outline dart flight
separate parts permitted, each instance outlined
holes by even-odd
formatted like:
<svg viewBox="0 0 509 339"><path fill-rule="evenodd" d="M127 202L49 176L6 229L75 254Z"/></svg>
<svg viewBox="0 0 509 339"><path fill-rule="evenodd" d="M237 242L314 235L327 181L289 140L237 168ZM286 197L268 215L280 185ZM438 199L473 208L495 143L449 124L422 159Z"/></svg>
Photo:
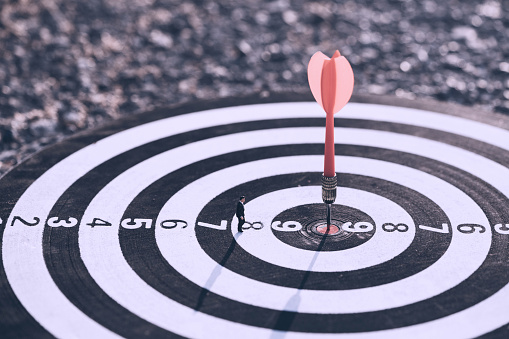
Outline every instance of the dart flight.
<svg viewBox="0 0 509 339"><path fill-rule="evenodd" d="M324 177L335 177L334 148L334 114L341 110L349 101L353 91L354 81L353 71L349 63L345 57L341 56L340 52L336 50L331 59L321 52L316 52L312 57L308 65L308 79L311 91L315 99L322 107L326 113L326 131L325 146Z"/></svg>

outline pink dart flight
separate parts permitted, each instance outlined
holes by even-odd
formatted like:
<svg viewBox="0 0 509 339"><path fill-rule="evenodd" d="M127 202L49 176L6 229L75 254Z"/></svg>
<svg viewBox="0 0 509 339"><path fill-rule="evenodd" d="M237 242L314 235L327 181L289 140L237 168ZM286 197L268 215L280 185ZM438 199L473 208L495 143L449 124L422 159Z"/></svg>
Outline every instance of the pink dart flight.
<svg viewBox="0 0 509 339"><path fill-rule="evenodd" d="M326 113L326 128L325 149L324 174L327 178L335 176L334 152L334 114L341 110L349 101L353 91L354 81L353 71L348 61L336 50L332 58L329 58L321 52L316 52L309 61L308 68L308 80L312 94L317 102L322 106Z"/></svg>

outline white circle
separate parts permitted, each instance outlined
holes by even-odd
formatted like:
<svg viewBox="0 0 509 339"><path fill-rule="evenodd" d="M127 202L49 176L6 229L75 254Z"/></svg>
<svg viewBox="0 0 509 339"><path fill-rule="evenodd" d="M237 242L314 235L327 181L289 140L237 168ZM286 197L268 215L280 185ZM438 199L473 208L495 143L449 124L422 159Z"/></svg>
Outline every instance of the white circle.
<svg viewBox="0 0 509 339"><path fill-rule="evenodd" d="M336 203L362 210L374 220L377 229L370 240L359 246L339 251L328 251L320 252L318 256L315 251L308 251L299 249L282 242L273 235L270 225L272 220L281 212L292 207L311 203L321 204L321 186L307 186L279 190L261 196L246 203L246 220L261 220L266 227L257 231L247 231L237 239L238 244L245 250L257 258L278 266L299 270L318 272L336 272L357 270L373 266L388 261L400 254L411 244L415 234L415 226L412 218L402 207L387 199L371 193L355 189L338 187ZM382 230L382 225L387 222L406 223L409 227L409 231L390 234ZM237 231L237 219L233 218L231 230L234 235ZM217 182L218 177L214 176L213 180ZM228 182L223 179L220 184Z"/></svg>

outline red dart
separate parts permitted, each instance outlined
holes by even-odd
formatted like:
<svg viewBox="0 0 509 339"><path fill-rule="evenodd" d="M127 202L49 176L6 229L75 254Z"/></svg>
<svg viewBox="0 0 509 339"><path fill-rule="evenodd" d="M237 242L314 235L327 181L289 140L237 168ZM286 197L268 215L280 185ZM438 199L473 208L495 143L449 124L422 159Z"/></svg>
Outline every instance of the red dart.
<svg viewBox="0 0 509 339"><path fill-rule="evenodd" d="M343 108L350 99L353 91L354 81L353 71L348 61L336 50L332 58L329 58L321 52L316 52L309 61L308 68L308 79L311 91L315 99L322 107L326 113L326 134L325 143L324 174L325 177L335 177L334 148L334 115Z"/></svg>

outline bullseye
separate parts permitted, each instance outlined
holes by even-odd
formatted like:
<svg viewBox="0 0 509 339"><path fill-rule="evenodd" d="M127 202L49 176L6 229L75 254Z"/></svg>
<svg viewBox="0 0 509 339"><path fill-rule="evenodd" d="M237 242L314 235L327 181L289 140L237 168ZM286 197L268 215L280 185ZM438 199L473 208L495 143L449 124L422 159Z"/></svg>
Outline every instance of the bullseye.
<svg viewBox="0 0 509 339"><path fill-rule="evenodd" d="M321 224L316 227L316 230L320 233L326 235L335 235L339 233L340 232L340 228L337 226L333 224L328 225L325 223L326 224Z"/></svg>

